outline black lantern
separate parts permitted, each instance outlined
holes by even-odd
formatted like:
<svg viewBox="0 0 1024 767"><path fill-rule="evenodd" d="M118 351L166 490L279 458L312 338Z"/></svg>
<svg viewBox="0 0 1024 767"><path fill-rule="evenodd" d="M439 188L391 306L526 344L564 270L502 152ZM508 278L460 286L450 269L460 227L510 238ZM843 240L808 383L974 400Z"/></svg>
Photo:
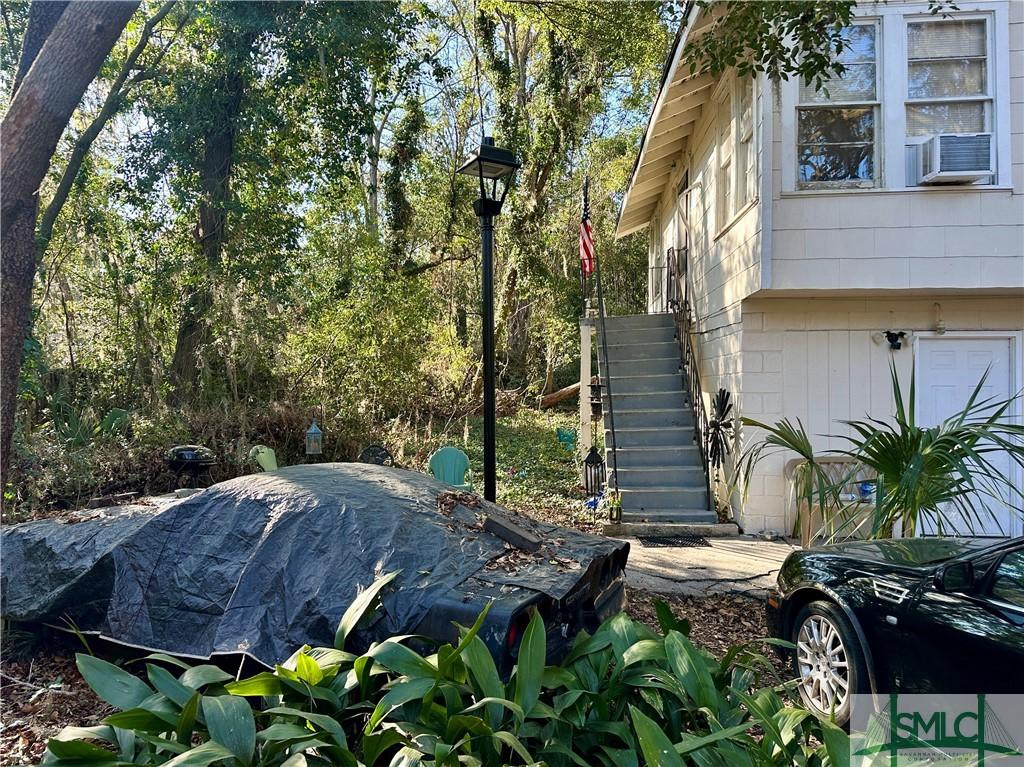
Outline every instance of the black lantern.
<svg viewBox="0 0 1024 767"><path fill-rule="evenodd" d="M590 383L590 397L591 415L593 420L597 420L601 418L603 413L602 390L603 386L599 383Z"/></svg>
<svg viewBox="0 0 1024 767"><path fill-rule="evenodd" d="M606 477L605 462L597 448L592 446L584 461L584 487L588 495L595 498L600 494L604 485Z"/></svg>
<svg viewBox="0 0 1024 767"><path fill-rule="evenodd" d="M493 284L493 217L499 215L510 187L512 177L520 165L511 151L496 147L492 138L484 136L478 149L457 172L477 178L479 183L479 197L474 203L474 210L480 221L482 245L482 316L483 378L484 498L493 502L496 498L495 411L495 384Z"/></svg>

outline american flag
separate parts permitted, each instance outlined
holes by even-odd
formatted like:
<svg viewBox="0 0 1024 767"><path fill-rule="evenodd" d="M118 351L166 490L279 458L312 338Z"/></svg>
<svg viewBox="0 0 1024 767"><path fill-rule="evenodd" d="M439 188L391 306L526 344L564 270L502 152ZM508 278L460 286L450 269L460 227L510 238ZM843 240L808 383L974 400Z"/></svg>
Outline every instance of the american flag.
<svg viewBox="0 0 1024 767"><path fill-rule="evenodd" d="M580 225L579 242L579 254L582 274L584 279L590 276L595 268L595 251L593 239L593 233L589 215L588 184L584 185L584 193L583 211Z"/></svg>

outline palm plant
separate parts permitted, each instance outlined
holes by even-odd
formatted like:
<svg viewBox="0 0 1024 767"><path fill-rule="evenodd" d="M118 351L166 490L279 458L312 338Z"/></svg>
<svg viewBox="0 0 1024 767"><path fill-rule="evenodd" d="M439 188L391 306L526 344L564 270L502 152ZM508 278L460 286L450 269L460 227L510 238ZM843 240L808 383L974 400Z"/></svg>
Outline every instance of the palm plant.
<svg viewBox="0 0 1024 767"><path fill-rule="evenodd" d="M998 511L1009 508L1013 514L1022 514L1022 493L1012 477L1012 465L1024 469L1024 430L1013 410L1022 398L1020 392L1006 400L981 396L988 374L987 370L961 409L935 426L925 427L917 423L915 408L916 391L913 374L906 397L894 366L890 366L895 413L891 421L874 418L844 422L852 431L852 435L829 435L848 442L848 449L826 451L822 454L851 458L850 469L838 478L830 477L822 467L802 424L785 419L772 426L744 417L744 424L765 429L768 436L746 450L740 460L746 486L758 463L768 455L791 449L804 459L792 485L799 504L818 505L833 537L849 532L856 519L848 513L852 504L843 500L843 491L857 474L867 471L877 476L874 508L870 516L869 537L887 537L901 523L904 535L913 535L923 527L939 534L976 532L988 518L999 522ZM1008 456L1011 466L1010 472L1000 467L1000 456Z"/></svg>

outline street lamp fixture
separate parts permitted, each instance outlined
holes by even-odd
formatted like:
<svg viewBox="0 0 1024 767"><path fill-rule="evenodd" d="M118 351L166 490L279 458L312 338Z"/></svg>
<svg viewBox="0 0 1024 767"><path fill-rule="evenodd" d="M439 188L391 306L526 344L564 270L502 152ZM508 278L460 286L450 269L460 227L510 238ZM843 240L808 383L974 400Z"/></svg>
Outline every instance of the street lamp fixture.
<svg viewBox="0 0 1024 767"><path fill-rule="evenodd" d="M479 197L474 203L474 210L480 221L482 248L482 341L483 369L484 498L490 501L496 500L496 465L495 432L496 417L493 288L493 218L500 213L516 170L521 167L513 152L495 146L493 138L485 136L477 151L456 172L477 178L479 183Z"/></svg>

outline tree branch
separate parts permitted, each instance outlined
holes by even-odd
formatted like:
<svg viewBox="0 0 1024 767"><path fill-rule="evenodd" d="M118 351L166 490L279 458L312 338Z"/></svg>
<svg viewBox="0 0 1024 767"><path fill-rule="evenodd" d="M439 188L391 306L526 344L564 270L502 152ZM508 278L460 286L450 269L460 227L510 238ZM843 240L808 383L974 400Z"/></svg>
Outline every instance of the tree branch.
<svg viewBox="0 0 1024 767"><path fill-rule="evenodd" d="M53 197L47 205L40 218L37 230L36 245L36 259L40 259L48 247L56 220L66 202L73 184L94 141L110 119L118 110L129 87L143 79L137 76L128 81L129 76L146 47L155 27L174 7L176 0L167 0L155 14L144 23L138 41L125 60L99 112L87 128L76 140ZM158 64L166 51L165 47L154 64Z"/></svg>
<svg viewBox="0 0 1024 767"><path fill-rule="evenodd" d="M409 277L418 275L448 263L459 262L464 262L474 259L475 253L471 251L463 255L457 256L442 257L416 265L403 267L400 272L402 276Z"/></svg>

